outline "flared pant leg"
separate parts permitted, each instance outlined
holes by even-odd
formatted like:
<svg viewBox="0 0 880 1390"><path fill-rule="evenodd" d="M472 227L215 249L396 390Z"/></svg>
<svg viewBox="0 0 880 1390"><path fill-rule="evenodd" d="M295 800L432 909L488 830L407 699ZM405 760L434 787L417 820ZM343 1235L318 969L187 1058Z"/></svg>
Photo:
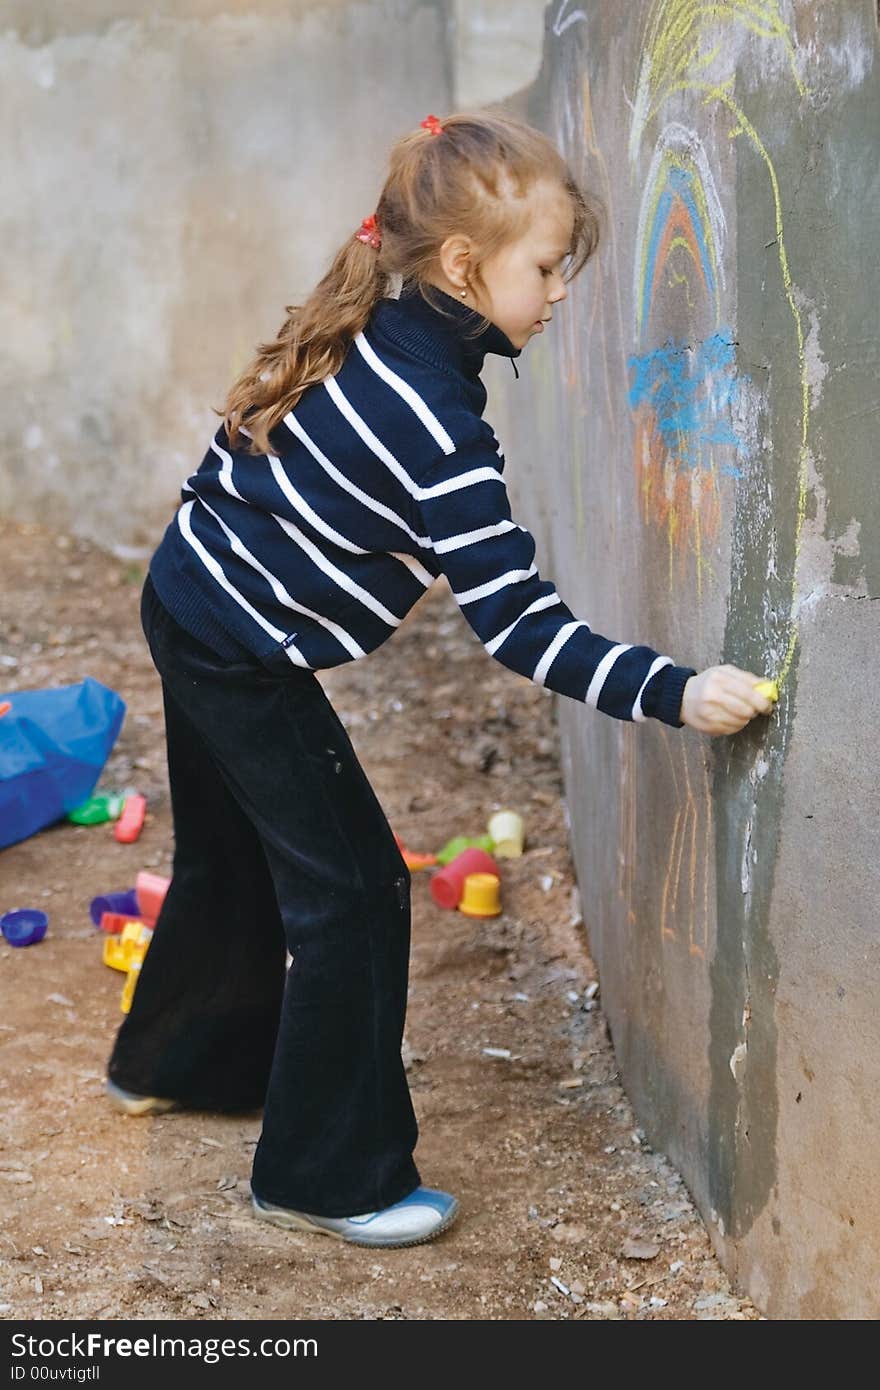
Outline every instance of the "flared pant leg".
<svg viewBox="0 0 880 1390"><path fill-rule="evenodd" d="M419 1134L400 1053L405 1020L410 942L410 876L384 814L343 727L314 673L295 668L278 676L251 659L228 663L183 631L160 604L148 581L143 604L144 626L165 693L175 838L174 875L134 997L111 1058L109 1075L126 1089L172 1097L194 1106L229 1110L264 1098L263 1129L254 1160L253 1190L269 1201L326 1216L345 1216L389 1206L421 1182L412 1155ZM285 977L285 947L293 958Z"/></svg>

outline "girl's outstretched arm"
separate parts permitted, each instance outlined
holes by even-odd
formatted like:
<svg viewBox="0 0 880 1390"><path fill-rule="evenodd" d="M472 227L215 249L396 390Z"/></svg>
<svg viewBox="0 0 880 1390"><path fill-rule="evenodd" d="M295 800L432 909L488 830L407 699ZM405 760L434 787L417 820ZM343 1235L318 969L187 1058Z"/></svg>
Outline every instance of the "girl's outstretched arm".
<svg viewBox="0 0 880 1390"><path fill-rule="evenodd" d="M709 734L733 733L755 716L773 708L768 698L755 688L761 679L731 666L713 667L699 674L646 646L618 642L593 631L586 621L575 618L550 581L541 579L535 564L535 541L527 529L514 522L502 474L503 462L492 427L481 421L480 435L439 459L421 479L416 500L418 528L427 535L460 609L490 655L517 673L618 719L637 721L652 717L675 727L689 726Z"/></svg>
<svg viewBox="0 0 880 1390"><path fill-rule="evenodd" d="M652 716L674 727L682 727L681 706L684 687L697 671L677 665L648 646L618 642L592 630L586 621L576 618L548 579L543 581L534 563L536 544L529 531L513 521L497 441L490 426L482 421L479 436L439 459L421 479L416 500L418 528L429 537L437 560L449 581L456 603L490 655L517 673L616 718L638 722Z"/></svg>

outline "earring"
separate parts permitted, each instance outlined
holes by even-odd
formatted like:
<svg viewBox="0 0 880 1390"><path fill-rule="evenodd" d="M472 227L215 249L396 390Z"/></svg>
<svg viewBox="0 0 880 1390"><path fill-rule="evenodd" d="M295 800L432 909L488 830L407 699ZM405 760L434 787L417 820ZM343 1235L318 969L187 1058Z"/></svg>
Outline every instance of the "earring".
<svg viewBox="0 0 880 1390"><path fill-rule="evenodd" d="M463 298L465 297L467 293L467 289L462 289L460 293Z"/></svg>

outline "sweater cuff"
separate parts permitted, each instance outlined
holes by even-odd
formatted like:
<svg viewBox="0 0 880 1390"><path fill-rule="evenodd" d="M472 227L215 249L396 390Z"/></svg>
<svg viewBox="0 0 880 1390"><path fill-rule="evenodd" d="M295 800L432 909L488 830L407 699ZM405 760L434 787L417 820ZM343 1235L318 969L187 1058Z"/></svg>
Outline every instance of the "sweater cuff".
<svg viewBox="0 0 880 1390"><path fill-rule="evenodd" d="M695 669L676 666L667 666L660 669L646 688L642 698L642 707L644 714L677 728L685 727L680 718L681 702L685 685L688 680L697 674Z"/></svg>

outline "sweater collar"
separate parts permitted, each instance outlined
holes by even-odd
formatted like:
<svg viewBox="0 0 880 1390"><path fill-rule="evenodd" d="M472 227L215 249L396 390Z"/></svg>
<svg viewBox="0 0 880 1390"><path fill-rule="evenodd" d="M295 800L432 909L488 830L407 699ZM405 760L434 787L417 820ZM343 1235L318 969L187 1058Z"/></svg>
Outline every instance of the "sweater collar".
<svg viewBox="0 0 880 1390"><path fill-rule="evenodd" d="M491 322L477 333L481 318L478 313L436 286L430 285L428 292L440 306L441 310L426 302L417 283L403 282L398 300L382 299L378 307L383 326L415 351L439 367L453 367L472 380L479 377L487 354L492 353L515 359L521 352L498 326Z"/></svg>

